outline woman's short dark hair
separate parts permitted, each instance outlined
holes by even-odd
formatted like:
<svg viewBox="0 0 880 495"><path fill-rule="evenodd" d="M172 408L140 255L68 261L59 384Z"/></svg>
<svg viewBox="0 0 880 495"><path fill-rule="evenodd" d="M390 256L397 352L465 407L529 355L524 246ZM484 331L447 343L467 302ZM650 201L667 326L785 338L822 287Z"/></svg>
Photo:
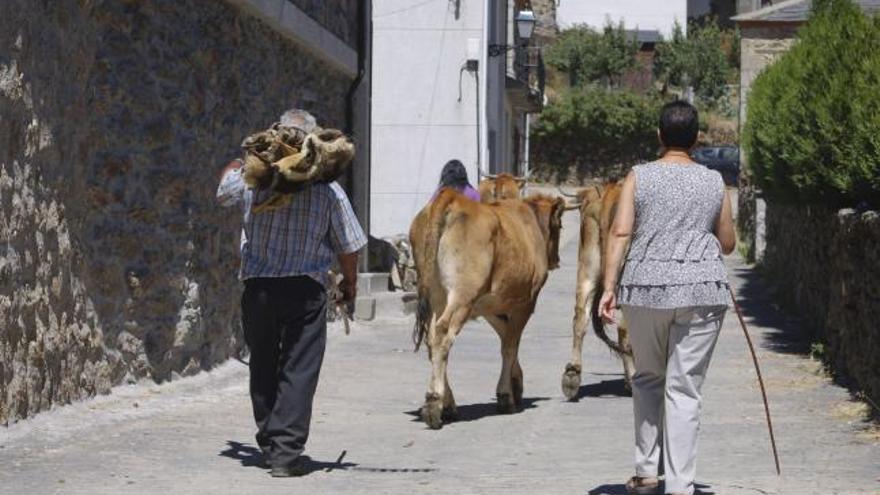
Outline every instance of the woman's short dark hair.
<svg viewBox="0 0 880 495"><path fill-rule="evenodd" d="M691 104L682 100L677 100L664 105L661 111L659 122L660 139L665 147L689 149L697 142L699 130L698 110Z"/></svg>
<svg viewBox="0 0 880 495"><path fill-rule="evenodd" d="M467 172L464 166L459 160L454 159L447 162L442 169L440 180L439 187L451 187L459 189L469 185Z"/></svg>

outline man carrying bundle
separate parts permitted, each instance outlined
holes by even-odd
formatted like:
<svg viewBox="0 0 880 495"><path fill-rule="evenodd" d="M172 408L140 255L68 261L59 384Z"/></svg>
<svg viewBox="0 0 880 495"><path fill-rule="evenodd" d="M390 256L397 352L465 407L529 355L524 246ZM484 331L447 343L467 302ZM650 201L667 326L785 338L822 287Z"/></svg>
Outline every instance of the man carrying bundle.
<svg viewBox="0 0 880 495"><path fill-rule="evenodd" d="M349 303L355 299L358 251L368 242L343 189L333 180L311 180L297 184L283 184L283 176L268 187L249 185L246 177L254 171L250 162L235 160L224 168L217 194L218 202L224 206L242 205L244 217L241 239L241 265L239 277L245 284L241 304L245 340L250 350L250 392L257 429L256 439L271 467L271 475L277 477L298 476L309 473L308 458L303 453L308 436L313 402L326 343L326 313L328 272L334 260L338 261L343 277L340 288L344 300ZM300 110L289 110L273 128L300 131L292 133L310 137L319 132L312 115ZM322 154L319 137L316 146L305 160L322 167L336 156ZM278 176L279 168L274 162L265 165ZM289 151L307 153L305 147ZM333 163L334 170L343 168L337 163Z"/></svg>

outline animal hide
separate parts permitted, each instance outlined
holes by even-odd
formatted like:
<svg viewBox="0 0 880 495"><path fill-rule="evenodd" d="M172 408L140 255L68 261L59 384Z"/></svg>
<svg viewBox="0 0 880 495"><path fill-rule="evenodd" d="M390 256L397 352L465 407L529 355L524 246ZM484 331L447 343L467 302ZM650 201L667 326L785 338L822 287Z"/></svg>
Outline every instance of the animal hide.
<svg viewBox="0 0 880 495"><path fill-rule="evenodd" d="M289 195L297 192L313 182L332 182L342 175L354 156L355 149L350 139L339 130L331 129L320 129L308 134L297 128L275 124L269 129L248 136L242 143L242 147L245 151L243 178L249 187L257 189L269 189L281 195ZM257 212L276 208L288 203L277 198L273 198L264 203Z"/></svg>

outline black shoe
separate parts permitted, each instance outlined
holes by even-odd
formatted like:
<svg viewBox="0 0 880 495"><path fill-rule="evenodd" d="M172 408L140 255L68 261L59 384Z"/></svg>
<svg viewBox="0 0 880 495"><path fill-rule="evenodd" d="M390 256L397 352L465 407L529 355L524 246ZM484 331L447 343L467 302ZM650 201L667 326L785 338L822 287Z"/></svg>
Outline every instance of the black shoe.
<svg viewBox="0 0 880 495"><path fill-rule="evenodd" d="M271 467L270 475L273 477L298 477L306 475L311 472L310 465L311 459L307 456L301 455L288 465L279 465Z"/></svg>

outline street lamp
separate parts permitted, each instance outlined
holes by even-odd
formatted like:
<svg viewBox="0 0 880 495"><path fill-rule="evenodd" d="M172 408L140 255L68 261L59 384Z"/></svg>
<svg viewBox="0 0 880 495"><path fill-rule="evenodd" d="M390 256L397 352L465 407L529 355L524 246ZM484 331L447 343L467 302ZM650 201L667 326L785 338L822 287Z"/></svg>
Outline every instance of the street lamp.
<svg viewBox="0 0 880 495"><path fill-rule="evenodd" d="M518 12L514 19L516 25L520 46L527 46L533 34L536 23L536 18L532 10L523 10ZM490 44L488 47L488 55L491 57L499 56L507 51L518 47L515 45L508 45Z"/></svg>
<svg viewBox="0 0 880 495"><path fill-rule="evenodd" d="M523 44L527 44L531 38L536 24L536 18L532 10L522 10L516 15L515 20L517 27L519 37L523 42Z"/></svg>

